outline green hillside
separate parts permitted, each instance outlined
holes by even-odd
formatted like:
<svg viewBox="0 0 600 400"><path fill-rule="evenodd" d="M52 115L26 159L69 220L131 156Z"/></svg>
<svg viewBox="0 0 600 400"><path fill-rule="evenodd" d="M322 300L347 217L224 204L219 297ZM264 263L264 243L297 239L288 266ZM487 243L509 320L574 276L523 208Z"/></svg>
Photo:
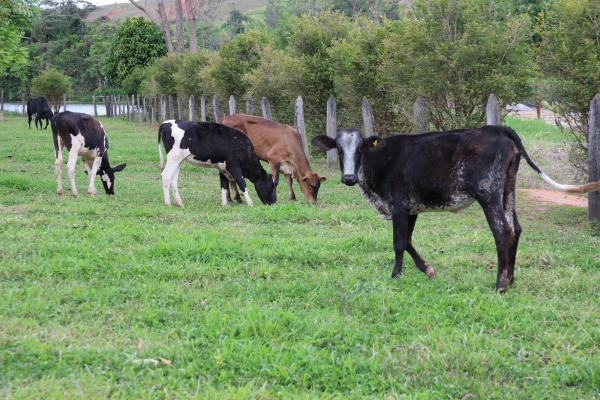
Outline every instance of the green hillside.
<svg viewBox="0 0 600 400"><path fill-rule="evenodd" d="M213 14L215 19L211 22L218 23L223 22L228 16L231 10L238 10L244 13L252 12L250 16L253 18L260 18L269 0L244 0L228 1L219 4ZM96 10L89 14L88 19L92 20L104 15L112 19L124 19L128 17L137 17L145 14L128 2L115 2L115 4L104 6L99 6ZM172 1L167 1L166 4L168 14L171 20L175 19L174 11ZM157 10L157 5L156 0L148 0L147 5L152 10Z"/></svg>

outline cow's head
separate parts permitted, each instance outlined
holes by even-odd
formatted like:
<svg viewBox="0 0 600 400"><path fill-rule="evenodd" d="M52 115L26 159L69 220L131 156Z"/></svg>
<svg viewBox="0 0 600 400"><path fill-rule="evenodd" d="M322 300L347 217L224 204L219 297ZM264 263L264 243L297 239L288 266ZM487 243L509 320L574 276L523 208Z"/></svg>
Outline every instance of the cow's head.
<svg viewBox="0 0 600 400"><path fill-rule="evenodd" d="M306 176L302 177L299 181L300 188L302 192L311 204L316 203L317 199L318 191L320 187L320 183L326 180L326 177L310 172Z"/></svg>
<svg viewBox="0 0 600 400"><path fill-rule="evenodd" d="M101 178L106 194L110 195L114 195L115 173L121 171L125 168L127 164L125 163L113 168L109 166L102 165L98 168L97 173Z"/></svg>
<svg viewBox="0 0 600 400"><path fill-rule="evenodd" d="M365 139L359 129L346 128L337 132L337 138L333 139L326 135L319 135L312 139L311 143L322 150L327 151L337 149L339 157L341 172L341 182L347 185L352 186L358 182L358 173L362 160L365 151L371 151L376 148L379 149L386 146L385 140L374 135Z"/></svg>
<svg viewBox="0 0 600 400"><path fill-rule="evenodd" d="M54 115L52 109L48 108L43 111L42 119L51 119Z"/></svg>
<svg viewBox="0 0 600 400"><path fill-rule="evenodd" d="M276 203L276 194L274 190L274 185L273 176L270 174L266 174L263 169L263 173L260 178L256 179L253 183L256 191L259 197L263 204L267 205L271 205Z"/></svg>

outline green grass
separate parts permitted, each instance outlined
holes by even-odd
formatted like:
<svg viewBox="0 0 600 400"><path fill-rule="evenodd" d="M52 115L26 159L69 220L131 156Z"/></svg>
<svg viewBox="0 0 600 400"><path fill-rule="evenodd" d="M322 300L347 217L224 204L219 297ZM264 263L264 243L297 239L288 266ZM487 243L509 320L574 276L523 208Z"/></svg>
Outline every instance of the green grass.
<svg viewBox="0 0 600 400"><path fill-rule="evenodd" d="M179 183L185 209L164 206L158 164L156 129L102 118L111 146L110 155L112 164L129 163L116 179L115 196L105 196L98 180L99 196L71 198L66 170L63 175L64 197L57 197L51 131L27 130L25 119L10 116L0 129L0 396L12 398L265 398L402 398L413 399L464 398L591 399L600 395L599 318L600 238L587 229L585 209L542 205L518 197L518 212L524 230L517 260L516 283L504 297L494 292L496 270L485 266L496 261L494 241L478 205L460 214L425 214L419 218L413 244L438 271L438 280L429 280L406 255L405 274L399 279L390 279L393 260L391 223L384 220L361 199L358 188L341 185L338 170L327 170L322 163L313 162L313 168L328 179L321 187L318 206L312 206L303 198L296 202L287 201L285 185L280 186L278 204L271 206L220 205L219 179L215 171L183 165ZM78 160L76 179L79 193L85 194L88 181ZM534 125L523 122L517 130L525 140L538 134Z"/></svg>

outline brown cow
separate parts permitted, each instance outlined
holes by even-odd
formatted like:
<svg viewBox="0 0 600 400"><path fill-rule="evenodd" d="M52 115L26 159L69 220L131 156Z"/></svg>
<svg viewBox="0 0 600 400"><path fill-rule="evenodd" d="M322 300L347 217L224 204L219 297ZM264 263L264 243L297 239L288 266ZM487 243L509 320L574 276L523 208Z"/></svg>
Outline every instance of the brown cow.
<svg viewBox="0 0 600 400"><path fill-rule="evenodd" d="M269 163L274 181L274 191L277 187L280 172L284 174L289 192L290 199L296 199L292 186L292 179L297 179L302 192L310 203L316 203L317 195L321 182L327 179L316 174L311 170L307 157L304 152L300 135L296 129L261 117L241 114L235 114L222 119L220 123L242 131L249 137L253 144L258 158ZM238 192L233 186L234 193Z"/></svg>

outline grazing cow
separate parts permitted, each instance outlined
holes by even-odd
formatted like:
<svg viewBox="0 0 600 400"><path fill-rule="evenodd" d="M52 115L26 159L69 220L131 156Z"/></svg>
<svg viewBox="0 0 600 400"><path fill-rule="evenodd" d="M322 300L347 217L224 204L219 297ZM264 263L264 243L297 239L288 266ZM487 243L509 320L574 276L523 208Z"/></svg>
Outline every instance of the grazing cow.
<svg viewBox="0 0 600 400"><path fill-rule="evenodd" d="M108 156L109 144L102 124L89 115L67 111L56 114L51 121L56 160L55 164L58 181L58 195L63 196L63 188L61 184L62 166L62 147L66 147L69 153L67 168L71 186L71 192L72 196L78 196L75 181L75 168L77 157L81 156L86 168L86 172L90 178L90 183L87 193L91 196L96 195L95 180L96 175L100 175L106 193L110 195L114 194L115 173L123 170L127 164L122 164L114 168L110 167Z"/></svg>
<svg viewBox="0 0 600 400"><path fill-rule="evenodd" d="M402 270L404 250L408 251L419 269L431 278L435 277L436 270L423 260L412 245L412 234L419 213L441 211L457 212L477 201L481 206L494 236L498 255L498 268L496 288L500 293L507 292L507 284L514 282L514 267L519 237L522 230L515 211L515 190L517 173L521 155L540 177L554 188L567 193L584 193L600 189L600 181L579 186L558 184L541 172L528 156L518 135L511 128L500 126L486 126L479 129L466 129L443 132L431 132L417 135L401 134L384 139L374 136L365 139L359 129L343 129L338 132L336 140L324 135L316 136L311 143L325 151L338 148L342 183L351 186L358 183L364 199L372 205L384 218L393 220L393 240L396 259L391 277L396 277Z"/></svg>
<svg viewBox="0 0 600 400"><path fill-rule="evenodd" d="M307 158L304 152L301 137L297 130L287 125L281 124L265 118L241 114L236 114L223 118L220 123L243 131L253 143L258 158L269 163L271 172L274 178L275 191L279 180L279 172L283 173L287 184L290 199L296 200L292 185L294 178L298 181L302 192L310 203L315 203L320 185L326 178L315 174L311 169ZM235 190L235 183L231 186Z"/></svg>
<svg viewBox="0 0 600 400"><path fill-rule="evenodd" d="M218 169L220 173L222 193L222 205L227 205L226 191L229 186L229 181L235 181L243 192L246 201L249 206L253 205L244 178L248 178L254 185L257 193L263 204L274 204L276 200L273 190L273 180L272 175L266 173L257 157L251 142L243 132L217 123L193 122L178 120L170 120L162 123L158 133L158 143L165 204L170 205L169 186L172 190L176 206L183 207L177 185L180 166L183 160L187 160L191 164L195 166ZM165 168L162 151L161 140L167 153L167 162Z"/></svg>
<svg viewBox="0 0 600 400"><path fill-rule="evenodd" d="M29 129L31 129L31 125L32 115L35 115L35 122L36 130L38 127L38 122L39 120L40 129L42 129L43 122L42 120L45 119L46 121L46 125L43 129L47 129L50 120L53 116L52 110L44 97L32 97L28 99L27 106L28 121L29 125Z"/></svg>

